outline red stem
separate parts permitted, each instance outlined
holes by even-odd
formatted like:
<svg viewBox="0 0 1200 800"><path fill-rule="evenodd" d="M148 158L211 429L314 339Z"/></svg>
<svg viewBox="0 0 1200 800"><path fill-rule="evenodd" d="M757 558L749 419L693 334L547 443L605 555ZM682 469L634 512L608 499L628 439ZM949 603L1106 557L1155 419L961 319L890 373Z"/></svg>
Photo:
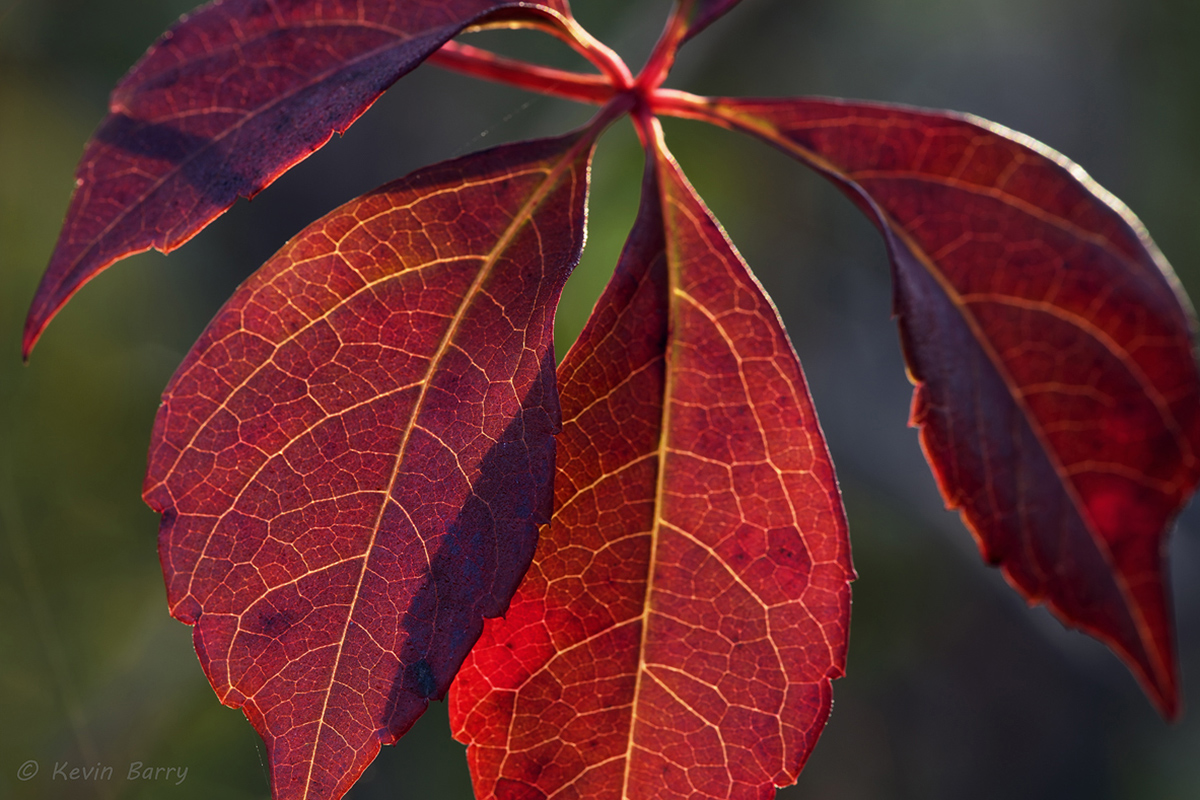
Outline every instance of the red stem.
<svg viewBox="0 0 1200 800"><path fill-rule="evenodd" d="M658 89L650 95L647 101L649 113L665 115L702 121L721 127L762 137L794 155L797 151L794 145L782 140L777 131L764 121L748 115L742 115L722 104L719 98L706 97L671 89ZM801 158L821 170L833 173L838 172L830 166L817 164L818 159L812 154L806 152Z"/></svg>
<svg viewBox="0 0 1200 800"><path fill-rule="evenodd" d="M732 123L715 110L715 101L711 98L677 90L660 88L651 93L648 100L651 113L705 121L725 127L731 127Z"/></svg>
<svg viewBox="0 0 1200 800"><path fill-rule="evenodd" d="M429 62L458 72L515 86L528 90L592 104L604 105L617 93L607 77L596 75L588 75L532 64L498 55L483 49L450 41L428 58Z"/></svg>
<svg viewBox="0 0 1200 800"><path fill-rule="evenodd" d="M618 54L591 35L572 17L563 17L556 15L542 22L535 22L527 26L552 34L565 42L593 64L609 78L611 84L619 91L632 87L634 83L633 75Z"/></svg>
<svg viewBox="0 0 1200 800"><path fill-rule="evenodd" d="M593 118L588 124L589 135L592 140L596 138L614 122L624 115L634 109L637 104L637 100L631 93L623 92L613 96Z"/></svg>
<svg viewBox="0 0 1200 800"><path fill-rule="evenodd" d="M643 103L638 103L630 115L637 134L644 149L648 154L656 150L654 143L657 137L655 130L657 121L654 117L653 112Z"/></svg>
<svg viewBox="0 0 1200 800"><path fill-rule="evenodd" d="M688 18L695 4L695 0L677 0L660 37L637 79L637 85L647 92L657 89L666 78L674 63L678 48L689 28Z"/></svg>

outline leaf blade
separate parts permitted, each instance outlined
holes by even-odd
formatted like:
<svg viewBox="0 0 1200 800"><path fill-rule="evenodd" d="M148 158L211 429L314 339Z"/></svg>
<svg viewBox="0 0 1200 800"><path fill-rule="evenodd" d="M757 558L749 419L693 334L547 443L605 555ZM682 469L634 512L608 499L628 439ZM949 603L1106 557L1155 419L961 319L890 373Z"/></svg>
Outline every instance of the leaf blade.
<svg viewBox="0 0 1200 800"><path fill-rule="evenodd" d="M499 0L454 0L435 9L419 6L399 7L391 0L373 0L365 4L339 2L325 7L309 3L268 4L246 0L219 0L181 19L143 57L113 90L109 114L87 144L76 174L76 187L57 243L26 320L22 350L26 358L51 318L84 283L121 258L153 248L169 252L187 241L242 197L251 197L352 124L384 90L466 26L488 19L549 19L569 11L557 0L536 4Z"/></svg>
<svg viewBox="0 0 1200 800"><path fill-rule="evenodd" d="M166 391L155 425L144 497L163 517L159 546L173 616L194 626L195 648L221 702L242 708L268 744L274 797L340 798L379 750L405 732L433 697L440 697L480 631L483 617L501 613L533 554L537 524L549 517L554 435L560 423L553 369L552 328L557 297L582 248L588 166L593 138L590 133L512 145L421 170L344 206L306 229L235 293L188 356Z"/></svg>
<svg viewBox="0 0 1200 800"><path fill-rule="evenodd" d="M958 508L982 551L1031 602L1045 601L1060 619L1105 641L1126 662L1164 716L1177 715L1180 700L1162 550L1170 523L1194 490L1200 470L1200 386L1191 344L1195 318L1173 272L1132 212L1067 159L1032 139L976 117L873 104L801 99L789 101L713 100L702 116L759 136L817 169L843 188L883 231L891 255L903 349L916 385L912 419L949 508ZM947 365L944 342L959 341L958 366L970 365L982 377L965 383ZM987 447L1017 453L1019 469L1007 477ZM985 415L971 406L981 396L992 409ZM965 433L972 428L989 431L982 437Z"/></svg>
<svg viewBox="0 0 1200 800"><path fill-rule="evenodd" d="M755 797L794 780L824 723L830 703L830 680L843 670L851 569L840 498L794 353L768 300L666 152L645 184L642 210L616 273L577 344L559 367L565 422L559 441L555 518L542 535L535 561L504 620L491 621L453 685L450 700L455 736L465 743L479 797L595 796L600 797ZM711 425L696 420L699 413L712 415ZM799 462L812 471L799 478Z"/></svg>

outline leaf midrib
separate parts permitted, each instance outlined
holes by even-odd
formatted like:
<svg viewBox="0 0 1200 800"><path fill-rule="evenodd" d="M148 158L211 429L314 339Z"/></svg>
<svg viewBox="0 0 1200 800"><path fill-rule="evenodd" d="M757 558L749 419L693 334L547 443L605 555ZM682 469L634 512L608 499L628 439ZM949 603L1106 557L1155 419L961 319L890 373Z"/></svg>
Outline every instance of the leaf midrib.
<svg viewBox="0 0 1200 800"><path fill-rule="evenodd" d="M359 577L341 635L338 639L337 653L328 684L324 691L323 707L317 720L318 728L301 797L308 798L317 755L327 724L328 703L338 674L350 624L355 615L362 594L361 590L373 548L413 432L416 428L430 384L431 379L454 340L458 327L498 260L511 244L520 230L531 220L536 209L557 184L571 162L577 158L581 148L591 146L590 136L577 140L548 173L544 181L525 203L485 260L472 284L467 290L426 371L426 376L401 440L395 463L367 544L364 550Z"/></svg>
<svg viewBox="0 0 1200 800"><path fill-rule="evenodd" d="M1108 567L1114 584L1120 593L1153 673L1147 676L1166 685L1171 683L1169 666L1163 662L1140 605L1133 598L1125 575L1116 569L1112 550L1098 532L1056 449L1050 444L1036 416L1016 389L1017 385L962 297L929 255L846 170L784 135L770 120L735 108L715 105L698 114L700 118L758 136L840 183L860 191L877 216L886 238L894 236L932 277L955 307L988 361L1008 390L1008 395L1030 428L1094 545ZM1130 370L1155 405L1165 426L1173 432L1181 430L1178 421L1161 403L1159 394L1140 371ZM1083 170L1043 145L1029 148L1079 179L1071 168ZM1092 196L1132 226L1124 211L1093 191ZM1109 246L1093 242L1127 265L1131 259L1104 240ZM1189 438L1176 435L1175 439L1194 463ZM1006 129L993 125L984 129L1002 138ZM1074 236L1073 226L1064 221L1056 227ZM1109 352L1123 364L1128 362L1121 352ZM1044 223L1055 225L1054 220L1043 218ZM1136 272L1143 273L1144 267L1139 263ZM1131 661L1139 663L1133 653L1129 653Z"/></svg>

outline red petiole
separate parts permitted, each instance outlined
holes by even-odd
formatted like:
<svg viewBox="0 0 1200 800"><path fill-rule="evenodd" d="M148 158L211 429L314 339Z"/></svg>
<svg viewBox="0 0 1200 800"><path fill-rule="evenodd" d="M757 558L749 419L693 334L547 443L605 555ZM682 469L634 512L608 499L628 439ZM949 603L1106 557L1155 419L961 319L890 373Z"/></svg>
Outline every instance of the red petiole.
<svg viewBox="0 0 1200 800"><path fill-rule="evenodd" d="M532 64L498 55L483 49L450 41L430 57L428 62L462 73L546 94L598 105L606 103L616 94L616 90L606 76L589 75Z"/></svg>
<svg viewBox="0 0 1200 800"><path fill-rule="evenodd" d="M645 95L655 92L666 78L674 64L676 53L688 29L687 18L694 4L694 0L678 0L661 35L637 80L637 85Z"/></svg>
<svg viewBox="0 0 1200 800"><path fill-rule="evenodd" d="M694 4L693 0L679 0L644 68L635 79L621 57L593 37L573 19L561 19L531 26L560 38L579 52L601 71L603 75L591 75L539 65L499 55L483 49L451 41L429 57L430 62L454 71L540 93L597 105L610 105L617 95L626 94L634 101L629 107L647 108L646 114L661 113L696 118L697 110L707 107L705 99L687 93L659 88L673 65L677 49L688 31L687 17ZM645 143L646 120L642 114L635 122Z"/></svg>

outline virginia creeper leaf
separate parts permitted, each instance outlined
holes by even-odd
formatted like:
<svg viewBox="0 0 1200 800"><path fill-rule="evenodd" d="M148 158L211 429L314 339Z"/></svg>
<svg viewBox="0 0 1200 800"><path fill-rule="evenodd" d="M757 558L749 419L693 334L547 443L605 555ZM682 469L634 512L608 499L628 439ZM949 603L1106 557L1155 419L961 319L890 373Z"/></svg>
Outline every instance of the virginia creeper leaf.
<svg viewBox="0 0 1200 800"><path fill-rule="evenodd" d="M183 18L152 47L113 90L109 114L88 143L76 173L76 186L61 234L26 321L23 346L26 357L50 319L81 285L117 260L153 247L166 253L183 244L242 197L251 197L349 126L393 83L468 25L489 21L554 18L553 13L569 14L565 1L441 0L435 4L410 0L219 0Z"/></svg>
<svg viewBox="0 0 1200 800"><path fill-rule="evenodd" d="M1179 699L1164 555L1166 532L1197 484L1200 446L1200 386L1193 351L1191 309L1170 267L1132 212L1066 158L1027 137L975 117L889 106L818 100L765 101L716 100L708 111L723 123L756 134L817 169L842 186L883 230L892 257L896 315L915 391L911 416L948 506L959 509L987 560L1002 567L1008 579L1032 602L1045 602L1062 620L1104 640L1127 662L1165 716L1177 714Z"/></svg>
<svg viewBox="0 0 1200 800"><path fill-rule="evenodd" d="M553 316L559 293L582 248L591 136L523 142L429 167L349 203L304 230L240 287L197 342L166 389L154 426L144 498L162 517L159 547L172 615L194 627L194 643L205 671L223 704L242 708L267 743L275 798L340 798L385 743L394 742L447 686L481 630L482 617L501 614L532 557L538 526L551 515L554 435L560 427L552 344Z"/></svg>
<svg viewBox="0 0 1200 800"><path fill-rule="evenodd" d="M558 439L555 516L540 538L535 561L503 619L490 620L450 691L454 736L469 744L468 757L478 798L761 798L794 781L828 717L832 679L843 673L849 613L850 553L840 495L799 363L772 304L665 150L646 180L642 209L617 269L582 335L558 369L565 427Z"/></svg>

